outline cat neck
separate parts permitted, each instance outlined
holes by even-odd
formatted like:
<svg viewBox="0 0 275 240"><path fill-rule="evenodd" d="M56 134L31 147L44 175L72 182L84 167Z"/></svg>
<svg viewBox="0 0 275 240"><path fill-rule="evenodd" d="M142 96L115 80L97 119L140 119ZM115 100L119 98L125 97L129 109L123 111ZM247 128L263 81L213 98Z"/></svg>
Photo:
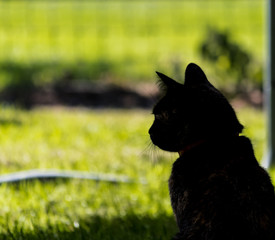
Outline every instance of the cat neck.
<svg viewBox="0 0 275 240"><path fill-rule="evenodd" d="M181 150L178 151L178 153L180 157L184 155L187 152L211 140L201 139L186 146ZM238 137L239 137L239 133L238 133L234 136L233 137L233 138Z"/></svg>
<svg viewBox="0 0 275 240"><path fill-rule="evenodd" d="M206 141L205 139L201 139L201 140L195 142L184 147L182 150L178 151L180 157L186 152L187 152L192 149L206 142Z"/></svg>

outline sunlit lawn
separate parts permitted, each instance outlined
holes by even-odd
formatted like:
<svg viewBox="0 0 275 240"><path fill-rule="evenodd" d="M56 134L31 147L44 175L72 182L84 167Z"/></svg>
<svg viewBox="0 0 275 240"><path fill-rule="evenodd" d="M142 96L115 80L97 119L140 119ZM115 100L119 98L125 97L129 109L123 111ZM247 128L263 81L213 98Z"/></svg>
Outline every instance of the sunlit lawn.
<svg viewBox="0 0 275 240"><path fill-rule="evenodd" d="M77 170L98 173L109 173L134 179L134 183L113 184L106 182L97 182L85 180L75 180L48 182L30 182L17 185L0 185L0 239L66 239L70 240L87 239L97 240L126 239L140 240L151 239L169 239L177 230L170 205L167 182L172 164L178 154L165 154L151 145L147 132L153 118L149 110L101 110L55 108L26 111L10 107L0 106L0 174L32 169L46 169ZM207 1L15 1L0 1L0 90L12 82L21 86L26 86L25 82L39 86L57 81L67 76L77 79L125 81L130 83L154 79L154 68L171 72L178 63L183 65L189 62L200 61L198 49L208 26L232 32L232 39L240 44L261 62L265 37L263 23L264 1L215 1L215 8ZM265 127L264 114L260 111L248 109L239 109L240 120L246 125L245 133L252 139L258 159L262 159L265 149Z"/></svg>
<svg viewBox="0 0 275 240"><path fill-rule="evenodd" d="M150 146L147 131L153 119L148 110L123 111L107 110L97 111L85 109L66 109L62 108L48 109L39 109L28 111L2 107L0 111L0 170L1 174L28 169L55 169L78 170L100 173L110 173L118 175L125 175L133 179L137 183L128 183L114 184L103 182L96 182L85 180L73 180L42 183L38 182L30 182L17 185L0 185L0 239L151 239L169 239L176 231L176 227L170 206L167 183L172 163L177 154L164 154ZM262 157L264 151L265 139L264 117L261 111L250 109L239 109L240 119L246 126L245 134L249 135L253 141L258 159ZM145 180L148 184L141 184L140 179Z"/></svg>
<svg viewBox="0 0 275 240"><path fill-rule="evenodd" d="M0 45L1 49L0 62L0 89L15 79L17 73L26 81L31 79L38 85L56 81L61 78L68 75L78 80L86 79L90 80L109 79L120 81L145 81L152 80L154 75L153 69L164 70L171 73L178 64L184 66L190 62L202 62L199 52L200 45L206 38L208 26L231 33L231 40L239 44L261 63L263 58L265 40L265 0L250 0L234 1L223 0L215 1L195 1L191 0L185 1L120 1L46 1L12 0L10 1L0 1ZM220 58L221 62L226 60Z"/></svg>

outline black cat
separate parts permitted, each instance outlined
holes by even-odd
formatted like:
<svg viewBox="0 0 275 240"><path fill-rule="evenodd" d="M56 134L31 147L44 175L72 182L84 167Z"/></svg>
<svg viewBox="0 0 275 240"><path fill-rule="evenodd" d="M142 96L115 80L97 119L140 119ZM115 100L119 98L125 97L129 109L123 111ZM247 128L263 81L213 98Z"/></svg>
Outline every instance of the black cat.
<svg viewBox="0 0 275 240"><path fill-rule="evenodd" d="M164 95L153 109L155 120L149 131L152 142L160 148L167 151L178 152L180 156L174 163L169 181L169 186L171 202L179 230L179 232L173 239L195 240L275 240L275 198L273 185L266 171L260 167L254 155L253 148L249 139L239 135L242 131L243 127L239 122L233 109L226 99L207 79L203 71L196 64L190 63L187 68L185 75L185 83L181 84L162 74L157 73L160 78L160 87Z"/></svg>

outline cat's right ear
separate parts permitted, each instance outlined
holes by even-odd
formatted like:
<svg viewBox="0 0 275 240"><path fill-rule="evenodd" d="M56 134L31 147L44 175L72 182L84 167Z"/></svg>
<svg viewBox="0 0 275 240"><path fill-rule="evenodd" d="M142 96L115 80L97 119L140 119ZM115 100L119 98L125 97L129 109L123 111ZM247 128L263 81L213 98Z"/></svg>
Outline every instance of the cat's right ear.
<svg viewBox="0 0 275 240"><path fill-rule="evenodd" d="M191 63L187 66L185 74L185 85L191 86L195 86L200 84L204 84L211 85L207 79L206 75L205 74L201 68L197 65L193 63Z"/></svg>
<svg viewBox="0 0 275 240"><path fill-rule="evenodd" d="M156 71L156 72L160 79L159 84L161 89L167 90L170 89L176 89L182 85L169 77L161 73Z"/></svg>

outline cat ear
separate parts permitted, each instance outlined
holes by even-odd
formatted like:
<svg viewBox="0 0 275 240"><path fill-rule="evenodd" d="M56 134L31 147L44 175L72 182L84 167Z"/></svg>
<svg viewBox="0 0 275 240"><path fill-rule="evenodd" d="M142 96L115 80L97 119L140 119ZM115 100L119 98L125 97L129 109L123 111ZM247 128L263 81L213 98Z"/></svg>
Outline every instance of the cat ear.
<svg viewBox="0 0 275 240"><path fill-rule="evenodd" d="M156 72L160 79L160 87L166 89L166 90L169 89L173 89L177 88L182 85L169 77L161 73L156 71Z"/></svg>
<svg viewBox="0 0 275 240"><path fill-rule="evenodd" d="M207 84L211 85L207 79L206 75L205 74L199 66L193 63L191 63L187 66L185 74L185 85L194 86L200 84Z"/></svg>

